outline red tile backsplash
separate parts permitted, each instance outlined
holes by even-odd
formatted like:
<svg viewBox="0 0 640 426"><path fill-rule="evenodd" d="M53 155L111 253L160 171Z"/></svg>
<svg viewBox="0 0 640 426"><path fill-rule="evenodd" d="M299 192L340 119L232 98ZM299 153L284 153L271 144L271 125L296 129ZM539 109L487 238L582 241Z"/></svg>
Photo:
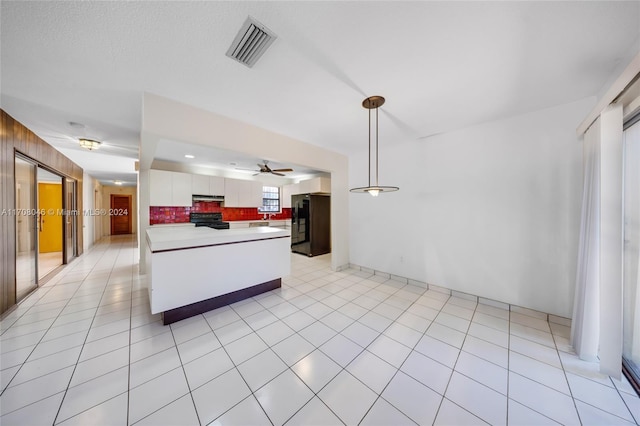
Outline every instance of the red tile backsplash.
<svg viewBox="0 0 640 426"><path fill-rule="evenodd" d="M257 220L262 219L263 214L258 212L258 208L228 208L222 207L220 202L196 202L193 206L177 207L150 206L150 224L189 223L189 212L221 212L224 221L251 220ZM271 219L278 220L291 219L291 208L282 208L282 213L274 214Z"/></svg>

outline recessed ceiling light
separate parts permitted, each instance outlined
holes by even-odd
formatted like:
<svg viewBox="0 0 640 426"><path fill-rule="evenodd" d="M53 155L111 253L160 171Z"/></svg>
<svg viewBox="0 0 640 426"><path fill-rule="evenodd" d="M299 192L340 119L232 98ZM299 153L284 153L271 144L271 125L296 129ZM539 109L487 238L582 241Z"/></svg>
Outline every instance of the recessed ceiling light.
<svg viewBox="0 0 640 426"><path fill-rule="evenodd" d="M196 157L193 155L189 154L185 154L184 157L189 159L193 159Z"/></svg>

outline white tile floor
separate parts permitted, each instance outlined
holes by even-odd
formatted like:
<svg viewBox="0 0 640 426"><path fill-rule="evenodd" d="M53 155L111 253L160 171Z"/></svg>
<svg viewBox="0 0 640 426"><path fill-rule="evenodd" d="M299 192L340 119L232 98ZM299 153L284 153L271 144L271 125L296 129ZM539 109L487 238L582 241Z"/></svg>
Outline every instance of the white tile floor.
<svg viewBox="0 0 640 426"><path fill-rule="evenodd" d="M459 425L464 424L633 424L640 419L640 400L626 381L617 381L597 373L597 365L581 361L568 350L569 326L546 322L535 312L521 309L511 312L354 270L331 272L328 255L314 258L292 255L292 275L283 279L282 289L164 327L158 316L150 314L144 279L137 275L135 240L129 235L104 240L40 288L1 321L0 424L188 425L192 424L287 425L373 424L384 425L425 424Z"/></svg>

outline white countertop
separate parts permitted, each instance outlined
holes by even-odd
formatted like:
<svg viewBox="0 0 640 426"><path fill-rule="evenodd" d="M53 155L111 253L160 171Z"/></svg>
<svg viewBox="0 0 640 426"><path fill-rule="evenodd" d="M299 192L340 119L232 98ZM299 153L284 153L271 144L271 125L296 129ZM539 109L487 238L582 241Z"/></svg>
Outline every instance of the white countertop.
<svg viewBox="0 0 640 426"><path fill-rule="evenodd" d="M231 223L244 223L265 222L269 223L274 222L284 222L292 220L290 218L288 219L268 219L264 220L264 219L243 220L223 220L223 221Z"/></svg>
<svg viewBox="0 0 640 426"><path fill-rule="evenodd" d="M147 241L152 252L181 249L232 243L239 243L248 241L273 238L289 237L291 232L287 229L268 227L261 227L218 230L206 227L197 227L193 226L165 227L152 227L147 229Z"/></svg>

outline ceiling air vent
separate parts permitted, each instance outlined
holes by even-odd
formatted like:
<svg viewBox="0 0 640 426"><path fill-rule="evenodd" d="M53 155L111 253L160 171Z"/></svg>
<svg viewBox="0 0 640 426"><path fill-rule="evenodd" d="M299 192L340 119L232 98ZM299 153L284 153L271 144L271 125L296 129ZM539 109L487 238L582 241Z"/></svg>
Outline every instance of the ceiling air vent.
<svg viewBox="0 0 640 426"><path fill-rule="evenodd" d="M226 54L226 55L251 68L273 42L278 37L266 27L251 17L249 16L236 36Z"/></svg>

